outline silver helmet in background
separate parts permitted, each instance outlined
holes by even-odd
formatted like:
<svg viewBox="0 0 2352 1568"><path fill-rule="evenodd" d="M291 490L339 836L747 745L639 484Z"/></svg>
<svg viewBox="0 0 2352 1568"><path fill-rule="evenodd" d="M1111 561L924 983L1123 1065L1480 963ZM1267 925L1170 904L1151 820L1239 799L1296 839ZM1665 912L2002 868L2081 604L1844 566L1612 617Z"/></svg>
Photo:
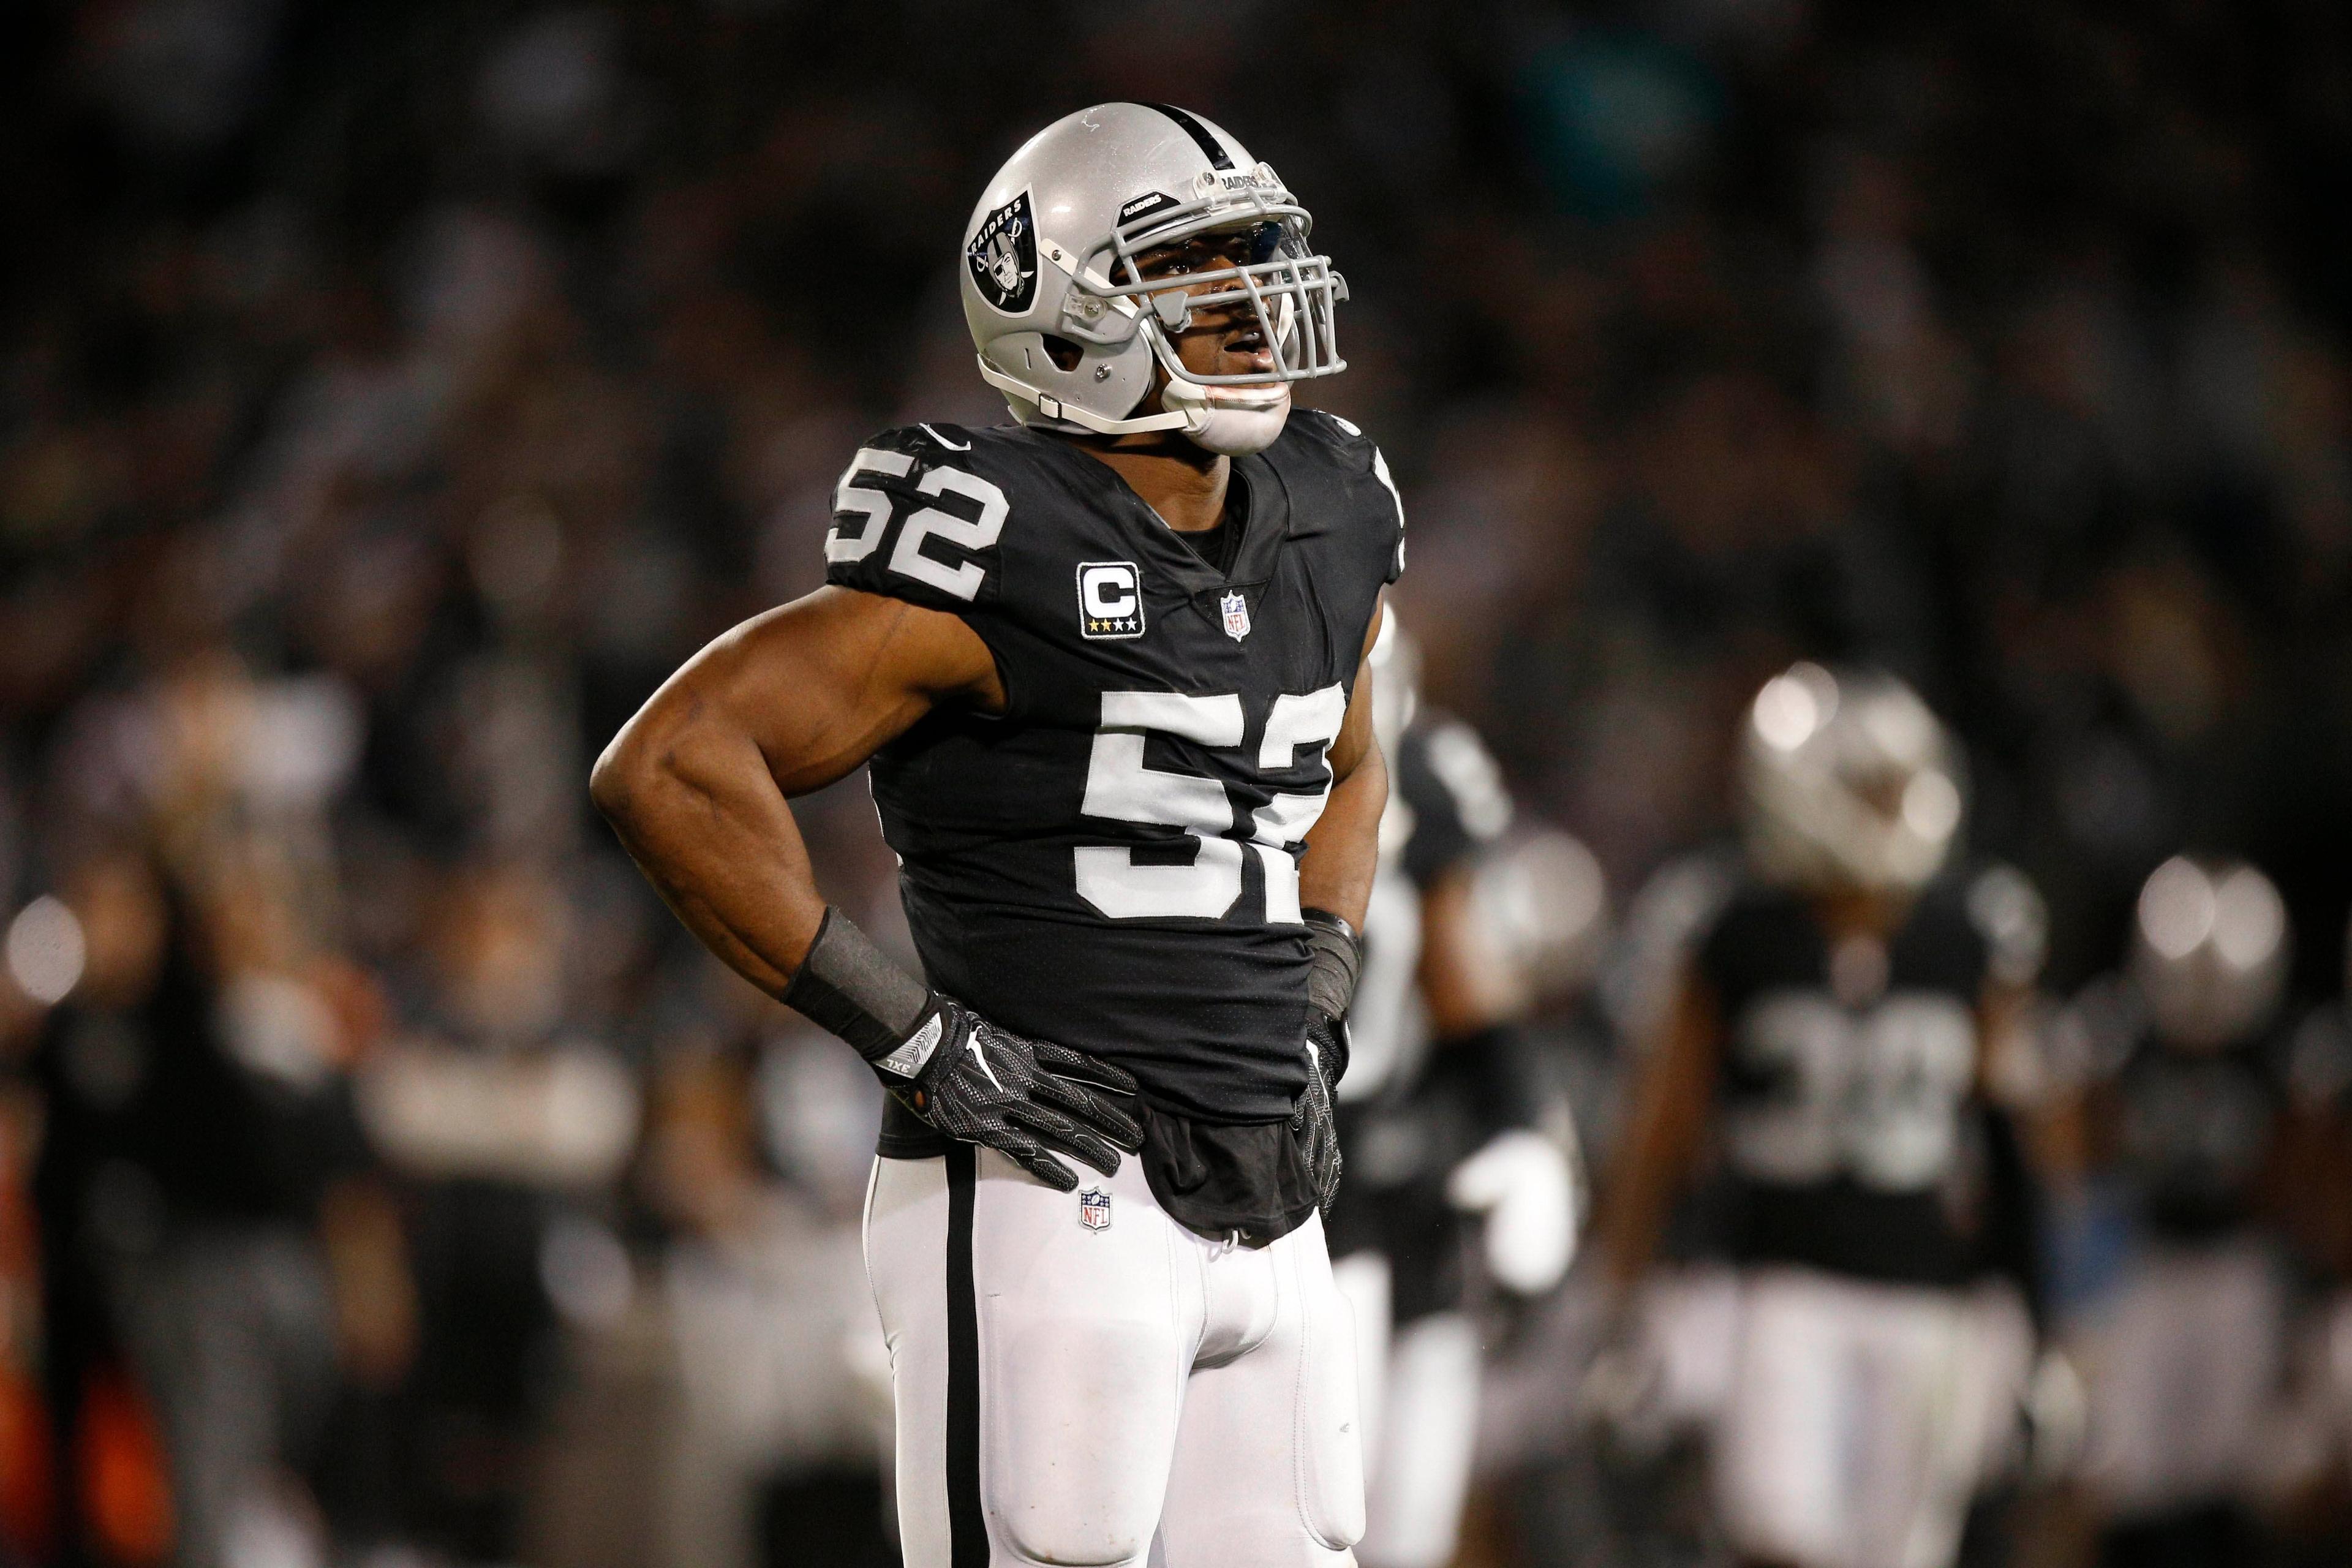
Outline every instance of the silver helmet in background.
<svg viewBox="0 0 2352 1568"><path fill-rule="evenodd" d="M1889 674L1800 662L1765 684L1749 707L1743 727L1738 768L1741 816L1750 858L1759 876L1809 892L1845 889L1898 894L1916 891L1942 870L1957 841L1964 809L1959 758L1946 728L1910 687Z"/></svg>
<svg viewBox="0 0 2352 1568"><path fill-rule="evenodd" d="M1016 420L1034 427L1109 435L1178 429L1211 451L1258 450L1277 437L1289 409L1289 383L1342 372L1333 327L1345 280L1307 244L1313 219L1272 169L1213 123L1171 106L1114 101L1057 120L1024 144L991 181L966 227L960 291L984 379L1004 395ZM1173 346L1192 311L1245 305L1255 310L1274 365L1261 374L1202 376L1186 370ZM1146 281L1137 261L1143 252L1209 232L1242 230L1252 236L1248 262ZM1160 371L1168 376L1161 413L1139 415Z"/></svg>
<svg viewBox="0 0 2352 1568"><path fill-rule="evenodd" d="M2284 901L2267 875L2242 860L2182 855L2168 860L2148 877L2137 901L2130 970L2146 1004L2150 1026L2163 1044L2196 1052L2225 1048L2256 1037L2273 1021L2284 997L2289 962L2289 924Z"/></svg>
<svg viewBox="0 0 2352 1568"><path fill-rule="evenodd" d="M1482 856L1472 876L1469 896L1481 929L1496 946L1519 991L1513 1000L1519 1009L1534 1009L1563 1002L1594 983L1612 935L1611 906L1604 872L1598 859L1580 839L1558 828L1541 827L1516 833Z"/></svg>

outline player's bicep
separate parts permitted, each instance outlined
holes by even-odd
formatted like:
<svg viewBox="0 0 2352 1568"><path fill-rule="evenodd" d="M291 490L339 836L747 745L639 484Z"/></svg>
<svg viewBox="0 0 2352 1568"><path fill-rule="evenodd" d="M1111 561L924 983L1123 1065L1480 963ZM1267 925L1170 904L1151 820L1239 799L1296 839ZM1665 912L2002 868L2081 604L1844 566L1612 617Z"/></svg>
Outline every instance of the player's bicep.
<svg viewBox="0 0 2352 1568"><path fill-rule="evenodd" d="M982 641L953 616L874 595L829 586L744 623L712 642L679 670L632 723L665 740L664 755L684 759L704 749L745 743L756 751L778 787L789 796L822 787L850 773L940 700L968 699L986 705L994 689L994 663Z"/></svg>

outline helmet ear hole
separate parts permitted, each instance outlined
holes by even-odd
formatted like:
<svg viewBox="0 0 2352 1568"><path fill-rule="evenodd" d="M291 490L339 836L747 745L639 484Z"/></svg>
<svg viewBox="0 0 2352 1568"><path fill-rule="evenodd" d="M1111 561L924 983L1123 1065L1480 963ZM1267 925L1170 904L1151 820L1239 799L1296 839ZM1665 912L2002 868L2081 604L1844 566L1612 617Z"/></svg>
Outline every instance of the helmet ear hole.
<svg viewBox="0 0 2352 1568"><path fill-rule="evenodd" d="M1084 351L1080 344L1067 338L1050 333L1042 335L1043 346L1047 357L1056 369L1066 374L1075 372L1082 363Z"/></svg>

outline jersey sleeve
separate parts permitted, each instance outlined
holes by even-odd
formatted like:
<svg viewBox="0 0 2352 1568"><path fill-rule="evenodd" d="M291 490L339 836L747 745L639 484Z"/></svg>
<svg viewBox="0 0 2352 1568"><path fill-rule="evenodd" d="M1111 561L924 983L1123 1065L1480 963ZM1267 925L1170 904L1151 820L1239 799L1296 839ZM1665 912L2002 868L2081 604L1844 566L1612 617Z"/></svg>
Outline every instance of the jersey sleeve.
<svg viewBox="0 0 2352 1568"><path fill-rule="evenodd" d="M1000 541L1010 508L1004 490L971 462L971 440L958 427L917 426L884 432L859 448L834 489L832 526L825 536L826 583L959 615L995 603L1001 590Z"/></svg>
<svg viewBox="0 0 2352 1568"><path fill-rule="evenodd" d="M1402 500L1380 447L1350 420L1321 411L1303 410L1292 416L1307 422L1338 448L1342 465L1356 468L1378 488L1379 495L1370 509L1380 519L1378 537L1382 554L1382 583L1392 585L1403 573L1405 563L1405 519Z"/></svg>
<svg viewBox="0 0 2352 1568"><path fill-rule="evenodd" d="M1498 766L1473 729L1457 720L1442 718L1412 727L1402 739L1391 764L1392 786L1412 813L1412 832L1402 851L1406 872L1423 888L1470 858L1508 827L1514 809Z"/></svg>

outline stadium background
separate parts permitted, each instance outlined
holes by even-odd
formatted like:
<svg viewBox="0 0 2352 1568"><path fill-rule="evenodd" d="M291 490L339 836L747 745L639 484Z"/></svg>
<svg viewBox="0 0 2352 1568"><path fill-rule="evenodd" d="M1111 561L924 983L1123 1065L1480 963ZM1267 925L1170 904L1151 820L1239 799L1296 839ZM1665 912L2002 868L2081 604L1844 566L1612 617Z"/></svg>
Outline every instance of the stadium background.
<svg viewBox="0 0 2352 1568"><path fill-rule="evenodd" d="M585 806L586 764L635 703L707 637L817 584L832 482L865 433L911 417L994 423L952 292L958 234L983 178L1030 128L1105 97L1178 101L1226 123L1303 193L1354 293L1340 320L1349 374L1310 395L1380 436L1405 492L1413 549L1400 603L1427 647L1430 696L1480 725L1527 808L1585 839L1623 907L1656 867L1728 831L1727 757L1741 704L1791 657L1874 659L1912 679L1966 739L1975 849L2022 866L2051 903L2053 1007L2116 963L2139 879L2184 845L2245 853L2283 886L2297 937L2290 1023L2340 998L2352 871L2352 14L2325 0L1923 5L1690 0L1620 6L731 1L614 6L117 0L17 5L0 25L0 889L11 917L0 1020L0 1562L734 1563L866 1561L877 1411L854 1227L872 1091L855 1062L717 971L666 917ZM1590 1558L1590 1531L1529 1498L1577 1477L1567 1416L1495 1461L1471 1550L1484 1563ZM830 889L872 930L904 931L856 780L803 810ZM2306 1189L2282 1214L2318 1279L2343 1274L2345 1195ZM1586 1062L1596 1141L1622 1045L1595 1007L1561 1026ZM1994 1543L2061 1557L2065 1531L2027 1510Z"/></svg>

